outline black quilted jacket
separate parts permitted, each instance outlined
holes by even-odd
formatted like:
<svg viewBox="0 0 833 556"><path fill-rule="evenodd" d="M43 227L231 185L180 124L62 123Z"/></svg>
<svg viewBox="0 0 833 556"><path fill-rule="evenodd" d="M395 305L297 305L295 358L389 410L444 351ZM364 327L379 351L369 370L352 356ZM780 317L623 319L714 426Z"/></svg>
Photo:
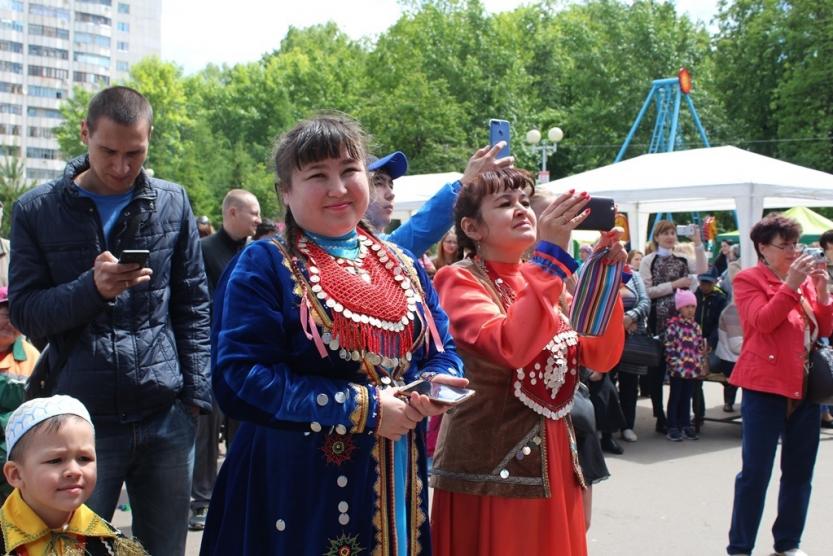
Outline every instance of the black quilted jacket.
<svg viewBox="0 0 833 556"><path fill-rule="evenodd" d="M176 399L208 411L211 407L210 381L207 370L209 351L209 298L197 230L186 192L180 185L148 177L143 171L136 180L134 198L120 215L107 244L93 200L80 196L72 179L89 167L86 155L69 162L63 177L28 191L14 206L11 241L10 290L10 313L13 324L29 337L49 339L52 355L67 351L67 361L60 369L56 392L72 395L82 401L97 421L134 422L169 407ZM127 290L112 301L103 300L95 287L92 268L97 255L108 248L117 258L123 249L149 249L152 281Z"/></svg>

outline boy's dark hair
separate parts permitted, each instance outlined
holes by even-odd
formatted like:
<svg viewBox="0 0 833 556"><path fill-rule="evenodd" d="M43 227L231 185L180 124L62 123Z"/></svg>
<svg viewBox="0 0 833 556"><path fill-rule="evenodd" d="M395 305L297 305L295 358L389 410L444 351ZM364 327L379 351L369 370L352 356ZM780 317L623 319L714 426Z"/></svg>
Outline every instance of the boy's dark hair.
<svg viewBox="0 0 833 556"><path fill-rule="evenodd" d="M116 86L102 90L91 99L86 116L87 127L92 135L99 118L105 117L120 125L127 126L132 126L143 120L148 121L149 130L153 124L153 110L147 99L140 93L132 88L121 86Z"/></svg>
<svg viewBox="0 0 833 556"><path fill-rule="evenodd" d="M19 462L23 453L32 442L36 434L40 431L51 433L57 432L71 419L75 419L87 422L84 418L73 414L61 414L49 418L39 423L26 432L16 443L8 455L8 460Z"/></svg>
<svg viewBox="0 0 833 556"><path fill-rule="evenodd" d="M827 230L820 236L819 241L819 245L821 248L826 250L828 245L833 244L833 230Z"/></svg>

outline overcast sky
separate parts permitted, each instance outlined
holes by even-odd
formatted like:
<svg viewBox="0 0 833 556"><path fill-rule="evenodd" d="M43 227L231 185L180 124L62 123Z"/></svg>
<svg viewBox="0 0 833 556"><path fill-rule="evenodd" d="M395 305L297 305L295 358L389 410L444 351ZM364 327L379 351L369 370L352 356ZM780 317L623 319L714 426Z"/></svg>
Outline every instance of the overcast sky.
<svg viewBox="0 0 833 556"><path fill-rule="evenodd" d="M278 47L289 26L304 27L332 20L352 38L375 37L389 27L399 18L400 10L397 0L312 0L289 2L252 0L162 0L162 58L176 62L188 73L196 72L210 63L230 65L254 61ZM676 0L677 10L688 13L693 19L708 23L716 12L717 0ZM521 0L484 0L484 4L491 13L508 10L530 2Z"/></svg>

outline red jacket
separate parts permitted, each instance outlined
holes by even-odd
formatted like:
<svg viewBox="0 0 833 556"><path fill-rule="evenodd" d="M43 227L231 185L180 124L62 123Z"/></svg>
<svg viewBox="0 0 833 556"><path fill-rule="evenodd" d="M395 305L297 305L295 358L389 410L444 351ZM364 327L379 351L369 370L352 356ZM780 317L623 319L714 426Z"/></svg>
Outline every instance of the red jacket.
<svg viewBox="0 0 833 556"><path fill-rule="evenodd" d="M742 271L734 279L733 292L743 328L743 343L741 353L730 377L731 384L752 390L775 394L794 399L801 399L802 395L806 356L804 346L804 330L805 324L799 294L784 284L762 262L754 267ZM799 288L812 307L819 326L819 337L829 336L833 330L833 304L821 305L817 302L815 288L809 278Z"/></svg>

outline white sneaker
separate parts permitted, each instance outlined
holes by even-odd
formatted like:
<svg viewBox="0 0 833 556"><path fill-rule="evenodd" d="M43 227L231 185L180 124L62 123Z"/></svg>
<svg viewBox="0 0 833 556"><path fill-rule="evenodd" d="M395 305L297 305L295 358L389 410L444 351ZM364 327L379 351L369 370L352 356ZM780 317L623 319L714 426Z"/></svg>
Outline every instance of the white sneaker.
<svg viewBox="0 0 833 556"><path fill-rule="evenodd" d="M798 548L794 548L783 552L778 552L776 556L808 556L808 554L802 550Z"/></svg>
<svg viewBox="0 0 833 556"><path fill-rule="evenodd" d="M621 438L629 442L635 442L639 439L635 432L631 429L624 429L621 434Z"/></svg>

